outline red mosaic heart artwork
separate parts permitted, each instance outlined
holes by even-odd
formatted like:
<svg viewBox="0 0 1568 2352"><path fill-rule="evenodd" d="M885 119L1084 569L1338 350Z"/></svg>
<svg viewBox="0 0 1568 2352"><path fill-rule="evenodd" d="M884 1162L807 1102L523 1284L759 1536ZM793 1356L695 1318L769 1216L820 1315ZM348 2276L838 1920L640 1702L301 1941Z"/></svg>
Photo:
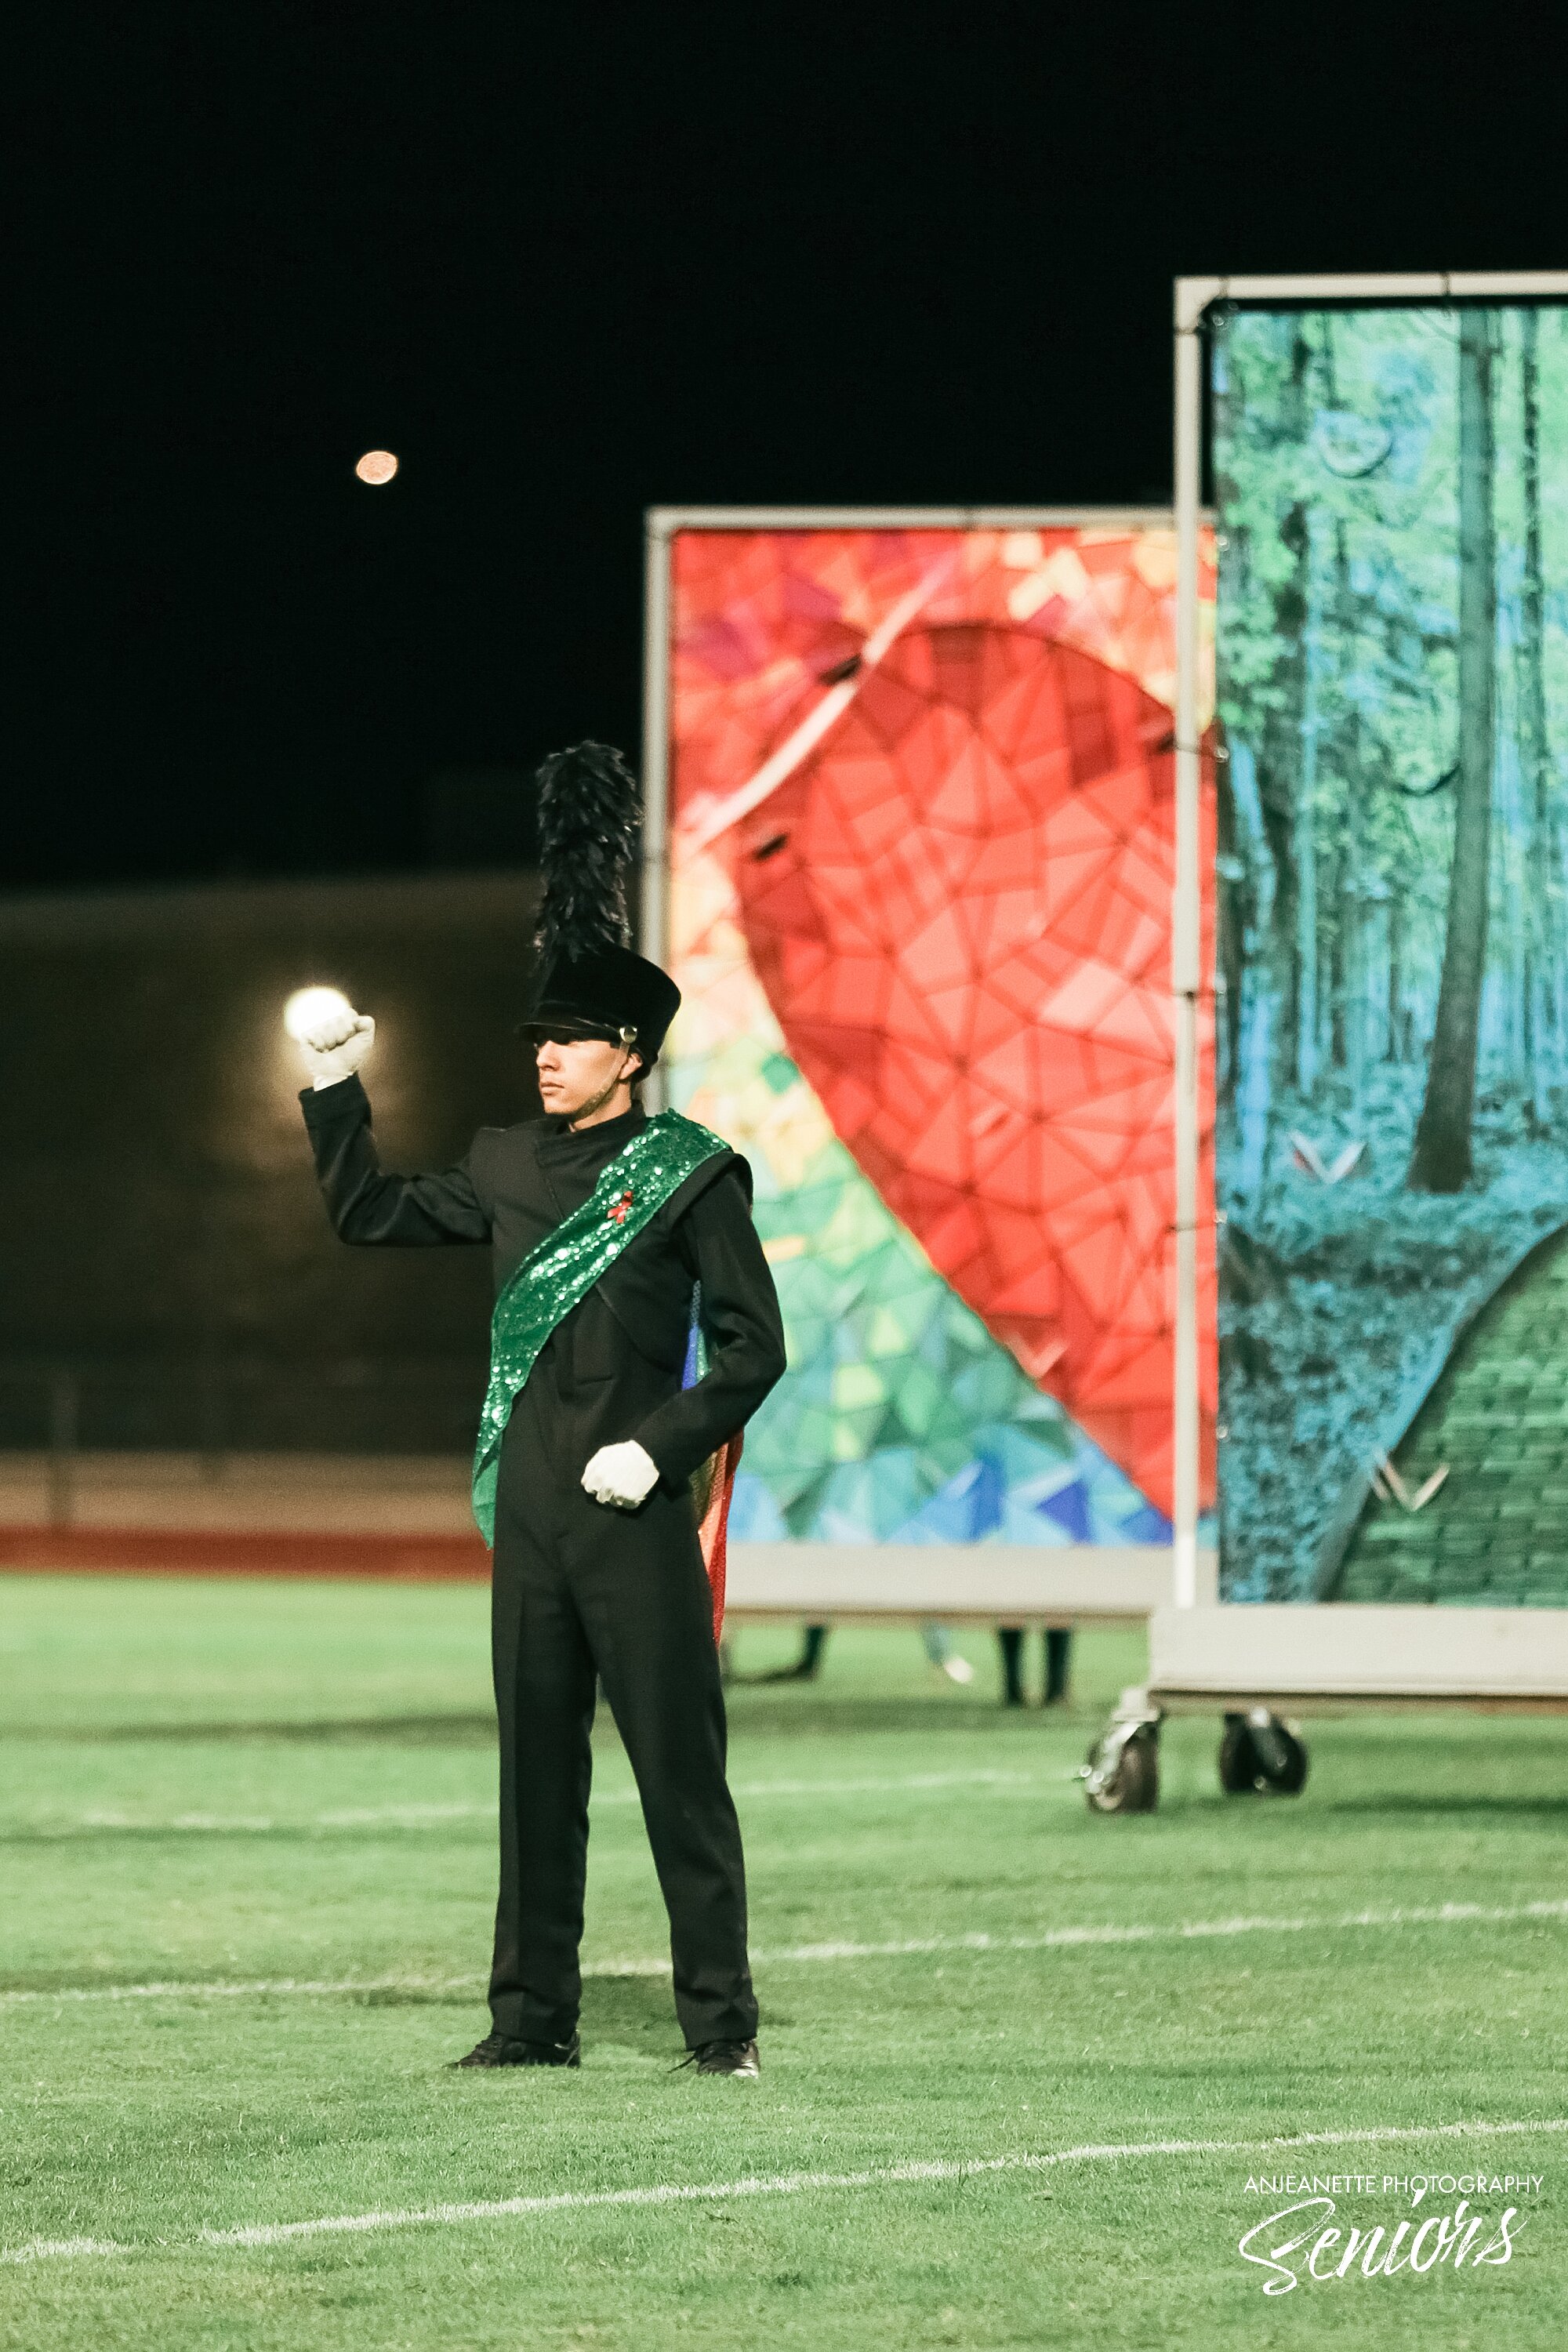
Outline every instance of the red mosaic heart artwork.
<svg viewBox="0 0 1568 2352"><path fill-rule="evenodd" d="M896 643L812 755L732 829L726 842L751 955L794 1057L862 1170L959 1296L1163 1513L1171 1512L1173 1274L1173 1035L1169 978L1174 824L1172 714L1125 675L1039 635L981 621L913 629ZM1200 1329L1214 1328L1212 1229L1200 1219ZM1213 1374L1205 1366L1205 1456L1212 1453Z"/></svg>

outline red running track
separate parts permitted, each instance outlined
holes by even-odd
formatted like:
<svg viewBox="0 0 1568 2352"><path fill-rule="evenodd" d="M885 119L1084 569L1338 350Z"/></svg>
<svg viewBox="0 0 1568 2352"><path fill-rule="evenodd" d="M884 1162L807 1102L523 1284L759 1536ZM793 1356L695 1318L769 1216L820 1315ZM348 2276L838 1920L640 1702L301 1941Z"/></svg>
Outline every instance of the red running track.
<svg viewBox="0 0 1568 2352"><path fill-rule="evenodd" d="M58 1528L46 1525L0 1528L0 1572L335 1578L434 1581L488 1581L491 1557L478 1532L421 1535L303 1533L282 1530L241 1531L79 1527Z"/></svg>

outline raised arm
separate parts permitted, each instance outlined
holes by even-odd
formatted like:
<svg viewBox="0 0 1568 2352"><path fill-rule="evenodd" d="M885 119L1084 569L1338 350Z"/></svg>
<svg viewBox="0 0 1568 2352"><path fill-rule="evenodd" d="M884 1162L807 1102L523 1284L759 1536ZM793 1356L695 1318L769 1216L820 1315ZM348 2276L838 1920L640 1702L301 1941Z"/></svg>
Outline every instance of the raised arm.
<svg viewBox="0 0 1568 2352"><path fill-rule="evenodd" d="M317 1176L334 1230L342 1241L356 1245L428 1246L485 1244L490 1240L490 1215L472 1180L467 1160L442 1172L401 1176L382 1169L372 1129L371 1107L356 1075L321 1090L306 1090L300 1099L314 1153Z"/></svg>
<svg viewBox="0 0 1568 2352"><path fill-rule="evenodd" d="M783 1327L773 1281L750 1214L744 1168L735 1168L705 1188L681 1217L676 1234L702 1291L702 1315L710 1348L710 1369L693 1387L665 1402L632 1435L657 1465L662 1485L675 1487L743 1425L782 1375L786 1364Z"/></svg>
<svg viewBox="0 0 1568 2352"><path fill-rule="evenodd" d="M383 1171L374 1138L370 1106L356 1071L374 1043L374 1023L345 1007L298 1039L313 1084L300 1097L329 1215L340 1238L351 1244L407 1246L485 1244L490 1240L491 1214L474 1184L468 1161L437 1174L402 1176Z"/></svg>

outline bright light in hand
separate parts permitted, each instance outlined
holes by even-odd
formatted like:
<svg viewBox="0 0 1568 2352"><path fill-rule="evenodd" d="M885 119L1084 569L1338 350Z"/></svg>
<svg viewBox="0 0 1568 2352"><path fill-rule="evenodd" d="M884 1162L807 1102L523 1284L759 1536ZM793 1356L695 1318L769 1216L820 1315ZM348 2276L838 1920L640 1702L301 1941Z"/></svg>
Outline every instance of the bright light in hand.
<svg viewBox="0 0 1568 2352"><path fill-rule="evenodd" d="M353 1009L348 1001L338 990L323 986L310 986L297 991L288 999L283 1014L284 1026L289 1036L298 1042L321 1024L341 1016L346 1021L353 1020Z"/></svg>

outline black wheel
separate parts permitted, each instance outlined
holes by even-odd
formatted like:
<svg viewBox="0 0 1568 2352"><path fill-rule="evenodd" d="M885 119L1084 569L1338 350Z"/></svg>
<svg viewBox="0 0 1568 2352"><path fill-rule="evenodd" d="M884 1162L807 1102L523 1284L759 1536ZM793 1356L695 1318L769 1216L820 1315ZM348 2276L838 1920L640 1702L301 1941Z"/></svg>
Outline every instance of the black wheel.
<svg viewBox="0 0 1568 2352"><path fill-rule="evenodd" d="M1249 1794L1257 1792L1260 1777L1258 1762L1246 1718L1238 1715L1226 1715L1218 1750L1217 1766L1221 1788L1226 1794Z"/></svg>
<svg viewBox="0 0 1568 2352"><path fill-rule="evenodd" d="M1269 1717L1266 1726L1250 1726L1264 1790L1270 1794L1299 1795L1306 1784L1309 1766L1308 1751L1303 1741L1278 1717Z"/></svg>
<svg viewBox="0 0 1568 2352"><path fill-rule="evenodd" d="M1259 1708L1249 1717L1226 1716L1218 1753L1218 1772L1222 1788L1226 1793L1300 1794L1308 1778L1309 1756L1304 1741L1279 1718Z"/></svg>
<svg viewBox="0 0 1568 2352"><path fill-rule="evenodd" d="M1152 1724L1139 1725L1121 1744L1113 1760L1106 1761L1106 1751L1120 1736L1113 1730L1089 1751L1089 1772L1086 1783L1086 1798L1090 1809L1104 1815L1152 1811L1157 1807L1159 1788L1157 1729Z"/></svg>

